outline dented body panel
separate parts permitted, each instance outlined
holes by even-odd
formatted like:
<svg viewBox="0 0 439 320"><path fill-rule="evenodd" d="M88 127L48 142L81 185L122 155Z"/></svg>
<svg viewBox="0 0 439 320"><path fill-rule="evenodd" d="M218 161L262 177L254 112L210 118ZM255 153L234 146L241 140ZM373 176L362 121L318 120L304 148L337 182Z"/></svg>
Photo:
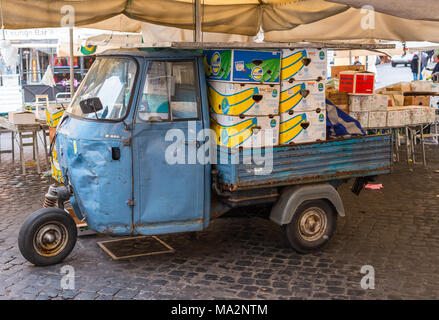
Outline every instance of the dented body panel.
<svg viewBox="0 0 439 320"><path fill-rule="evenodd" d="M131 233L132 213L131 207L127 205L127 200L132 197L132 185L131 154L129 147L123 146L123 140L129 138L130 133L124 131L123 123L101 123L97 126L95 122L81 120L69 117L64 122L57 135L57 146L60 164L64 176L67 176L74 192L72 203L78 215L86 218L87 223L91 229L104 233L127 235ZM112 160L112 147L121 149L121 156L119 160ZM110 133L114 136L106 138ZM121 138L113 138L117 136Z"/></svg>

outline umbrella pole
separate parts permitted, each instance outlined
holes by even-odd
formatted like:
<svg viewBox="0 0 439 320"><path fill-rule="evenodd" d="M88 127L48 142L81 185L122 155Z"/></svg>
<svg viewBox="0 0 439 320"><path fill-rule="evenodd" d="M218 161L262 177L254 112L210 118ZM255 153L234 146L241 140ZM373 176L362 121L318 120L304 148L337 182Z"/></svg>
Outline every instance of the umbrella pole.
<svg viewBox="0 0 439 320"><path fill-rule="evenodd" d="M194 3L194 25L195 23L194 30L194 41L197 42L201 42L202 40L202 31L201 12L202 8L201 7L201 0L195 0Z"/></svg>
<svg viewBox="0 0 439 320"><path fill-rule="evenodd" d="M69 44L70 52L70 84L71 94L71 98L73 98L74 92L74 59L73 40L73 27L70 27L69 32L69 36L70 46Z"/></svg>

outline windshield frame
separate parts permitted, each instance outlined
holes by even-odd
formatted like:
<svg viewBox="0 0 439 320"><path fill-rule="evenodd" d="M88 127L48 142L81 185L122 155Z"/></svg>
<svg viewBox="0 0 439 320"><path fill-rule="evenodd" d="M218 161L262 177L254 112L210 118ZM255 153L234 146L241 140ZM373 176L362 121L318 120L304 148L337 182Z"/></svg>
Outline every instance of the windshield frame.
<svg viewBox="0 0 439 320"><path fill-rule="evenodd" d="M123 122L127 118L131 111L134 97L138 92L137 88L138 80L139 75L141 70L139 62L134 56L120 54L118 55L108 54L110 55L100 55L96 58L95 63L99 59L105 59L109 58L116 59L130 60L134 61L136 67L136 71L132 87L132 94L130 94L129 102L128 103L126 112L122 118L112 119L88 118L71 113L67 111L71 106L71 104L74 100L82 85L88 76L89 72L82 80L80 86L76 90L74 95L70 103L65 112L69 117L81 120L99 122Z"/></svg>

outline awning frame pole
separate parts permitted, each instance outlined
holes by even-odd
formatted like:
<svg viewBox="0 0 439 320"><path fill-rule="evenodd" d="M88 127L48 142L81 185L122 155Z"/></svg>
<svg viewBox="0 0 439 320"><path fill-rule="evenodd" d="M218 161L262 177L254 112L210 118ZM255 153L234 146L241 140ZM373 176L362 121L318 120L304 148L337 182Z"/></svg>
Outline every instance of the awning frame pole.
<svg viewBox="0 0 439 320"><path fill-rule="evenodd" d="M74 85L74 59L73 40L73 27L70 27L69 30L69 39L70 59L70 85L71 95L71 99L73 99L74 91L75 90Z"/></svg>
<svg viewBox="0 0 439 320"><path fill-rule="evenodd" d="M194 30L194 42L202 42L202 21L201 19L202 15L202 11L201 0L194 0L194 25L195 23Z"/></svg>

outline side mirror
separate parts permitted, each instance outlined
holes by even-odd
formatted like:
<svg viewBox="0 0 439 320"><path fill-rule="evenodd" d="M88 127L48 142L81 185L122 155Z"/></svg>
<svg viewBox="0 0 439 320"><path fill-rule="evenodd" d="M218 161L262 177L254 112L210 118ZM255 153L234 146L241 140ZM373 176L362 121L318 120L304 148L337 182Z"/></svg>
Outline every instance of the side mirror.
<svg viewBox="0 0 439 320"><path fill-rule="evenodd" d="M94 98L90 98L80 101L80 107L83 114L87 114L94 113L103 109L103 106L101 102L99 97L92 97Z"/></svg>

